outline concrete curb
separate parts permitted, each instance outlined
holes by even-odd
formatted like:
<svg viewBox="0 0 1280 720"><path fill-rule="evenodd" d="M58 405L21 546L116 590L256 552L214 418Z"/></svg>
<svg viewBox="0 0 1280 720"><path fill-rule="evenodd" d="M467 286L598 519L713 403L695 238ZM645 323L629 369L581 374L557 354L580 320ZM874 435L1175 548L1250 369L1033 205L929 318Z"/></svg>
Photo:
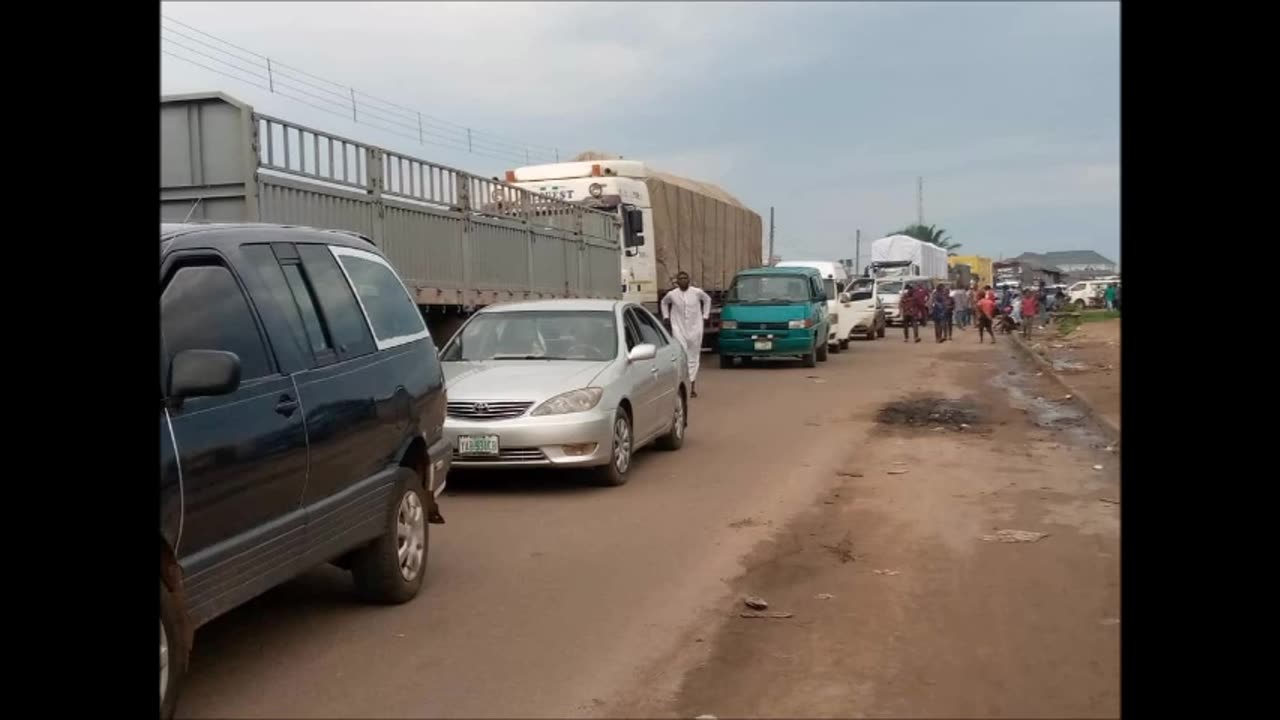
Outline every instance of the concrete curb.
<svg viewBox="0 0 1280 720"><path fill-rule="evenodd" d="M1087 398L1066 379L1054 369L1052 363L1037 353L1023 341L1019 334L1014 334L1009 336L1017 347L1037 365L1041 368L1044 373L1066 390L1072 397L1072 401L1079 405L1091 419L1103 429L1109 440L1119 446L1121 438L1121 431L1117 425L1097 411Z"/></svg>

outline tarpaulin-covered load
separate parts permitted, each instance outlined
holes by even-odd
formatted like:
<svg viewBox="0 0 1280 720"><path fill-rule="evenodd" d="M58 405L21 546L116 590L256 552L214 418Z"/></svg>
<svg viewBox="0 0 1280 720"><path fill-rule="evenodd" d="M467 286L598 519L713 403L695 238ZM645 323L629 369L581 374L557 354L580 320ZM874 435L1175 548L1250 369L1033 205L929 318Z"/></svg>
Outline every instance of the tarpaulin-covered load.
<svg viewBox="0 0 1280 720"><path fill-rule="evenodd" d="M653 222L657 281L662 288L682 270L689 273L692 284L709 292L727 290L735 274L741 270L762 265L763 234L761 217L718 186L650 170L644 181L649 193Z"/></svg>
<svg viewBox="0 0 1280 720"><path fill-rule="evenodd" d="M948 278L948 265L947 252L938 246L900 234L877 239L872 244L872 262L909 261L919 268L918 272L922 276L944 281Z"/></svg>

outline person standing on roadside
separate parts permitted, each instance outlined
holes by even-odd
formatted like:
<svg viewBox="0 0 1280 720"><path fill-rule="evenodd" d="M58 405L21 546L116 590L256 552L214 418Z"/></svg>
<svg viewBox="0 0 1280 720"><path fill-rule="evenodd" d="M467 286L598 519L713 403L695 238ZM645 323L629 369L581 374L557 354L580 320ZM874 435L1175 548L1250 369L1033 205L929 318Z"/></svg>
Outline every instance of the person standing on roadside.
<svg viewBox="0 0 1280 720"><path fill-rule="evenodd" d="M668 321L674 339L684 348L687 360L690 385L690 397L697 398L696 383L700 360L704 321L708 319L712 304L711 298L702 289L690 285L690 278L687 272L681 270L677 275L677 287L666 292L661 302L661 312L664 320Z"/></svg>
<svg viewBox="0 0 1280 720"><path fill-rule="evenodd" d="M1024 339L1030 339L1032 331L1032 326L1039 311L1039 298L1034 290L1029 289L1024 292L1021 302L1022 332Z"/></svg>
<svg viewBox="0 0 1280 720"><path fill-rule="evenodd" d="M901 291L899 303L903 322L904 342L910 342L911 335L914 331L915 341L920 343L918 319L922 313L917 310L918 299L915 288L908 282Z"/></svg>
<svg viewBox="0 0 1280 720"><path fill-rule="evenodd" d="M984 331L991 336L991 342L995 345L994 319L997 312L997 305L994 292L988 290L977 303L977 323L979 334L980 344L984 342Z"/></svg>
<svg viewBox="0 0 1280 720"><path fill-rule="evenodd" d="M1105 308L1110 311L1115 309L1116 302L1117 288L1117 284L1110 284L1106 286L1104 294L1104 300Z"/></svg>
<svg viewBox="0 0 1280 720"><path fill-rule="evenodd" d="M950 297L945 285L940 283L935 289L931 301L932 320L934 325L936 342L940 343L946 341L948 327L947 316L948 304Z"/></svg>

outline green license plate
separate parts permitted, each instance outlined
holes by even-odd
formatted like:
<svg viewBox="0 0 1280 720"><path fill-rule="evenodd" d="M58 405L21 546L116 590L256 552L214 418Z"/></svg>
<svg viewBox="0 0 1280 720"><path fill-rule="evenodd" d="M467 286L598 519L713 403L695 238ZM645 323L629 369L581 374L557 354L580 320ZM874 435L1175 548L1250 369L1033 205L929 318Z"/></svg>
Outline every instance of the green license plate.
<svg viewBox="0 0 1280 720"><path fill-rule="evenodd" d="M499 454L499 441L497 435L480 435L476 436L458 436L458 452L462 455L480 455L495 456Z"/></svg>

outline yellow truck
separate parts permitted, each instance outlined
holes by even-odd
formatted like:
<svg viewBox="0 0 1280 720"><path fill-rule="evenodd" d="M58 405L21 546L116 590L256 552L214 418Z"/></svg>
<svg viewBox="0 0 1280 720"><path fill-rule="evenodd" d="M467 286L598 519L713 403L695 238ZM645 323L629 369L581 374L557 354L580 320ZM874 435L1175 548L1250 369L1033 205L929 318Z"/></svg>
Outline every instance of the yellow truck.
<svg viewBox="0 0 1280 720"><path fill-rule="evenodd" d="M973 279L977 281L979 287L993 283L992 258L975 255L958 255L947 258L950 267L961 263L970 267Z"/></svg>

